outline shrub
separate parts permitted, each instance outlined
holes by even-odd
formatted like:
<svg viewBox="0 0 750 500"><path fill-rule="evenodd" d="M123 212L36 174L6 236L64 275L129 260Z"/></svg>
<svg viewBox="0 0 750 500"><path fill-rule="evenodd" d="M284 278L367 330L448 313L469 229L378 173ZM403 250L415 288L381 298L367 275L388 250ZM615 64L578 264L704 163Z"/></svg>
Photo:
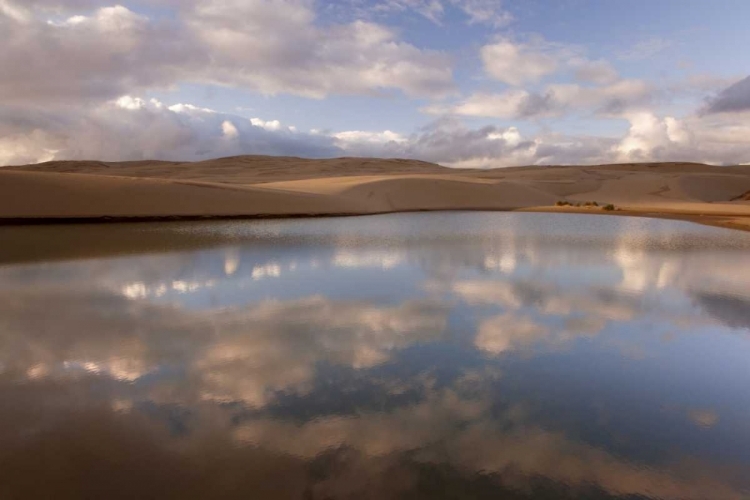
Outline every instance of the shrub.
<svg viewBox="0 0 750 500"><path fill-rule="evenodd" d="M606 211L613 211L615 210L615 206L612 204L608 204L603 207L603 209Z"/></svg>

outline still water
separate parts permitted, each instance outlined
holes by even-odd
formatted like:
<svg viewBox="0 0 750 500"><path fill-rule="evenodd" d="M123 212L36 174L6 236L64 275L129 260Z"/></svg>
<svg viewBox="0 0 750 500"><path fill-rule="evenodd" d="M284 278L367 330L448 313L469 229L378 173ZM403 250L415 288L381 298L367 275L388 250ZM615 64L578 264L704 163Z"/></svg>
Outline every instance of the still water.
<svg viewBox="0 0 750 500"><path fill-rule="evenodd" d="M298 499L587 498L750 499L750 234L680 222L619 217L493 213L431 213L335 219L18 228L3 228L0 273L0 498L199 498Z"/></svg>

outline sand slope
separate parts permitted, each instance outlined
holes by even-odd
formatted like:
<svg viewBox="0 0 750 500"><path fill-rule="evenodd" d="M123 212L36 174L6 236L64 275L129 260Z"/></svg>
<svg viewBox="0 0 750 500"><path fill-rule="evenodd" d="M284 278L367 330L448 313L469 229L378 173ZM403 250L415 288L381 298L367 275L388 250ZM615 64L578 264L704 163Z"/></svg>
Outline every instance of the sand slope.
<svg viewBox="0 0 750 500"><path fill-rule="evenodd" d="M750 166L718 167L689 163L633 164L578 167L524 167L490 170L455 170L420 161L347 158L324 160L259 156L243 156L191 163L149 161L110 163L92 161L51 163L0 169L0 221L91 218L122 218L271 216L362 214L419 210L538 210L591 211L595 209L554 207L556 201L613 203L620 209L617 213L698 217L703 222L750 227Z"/></svg>

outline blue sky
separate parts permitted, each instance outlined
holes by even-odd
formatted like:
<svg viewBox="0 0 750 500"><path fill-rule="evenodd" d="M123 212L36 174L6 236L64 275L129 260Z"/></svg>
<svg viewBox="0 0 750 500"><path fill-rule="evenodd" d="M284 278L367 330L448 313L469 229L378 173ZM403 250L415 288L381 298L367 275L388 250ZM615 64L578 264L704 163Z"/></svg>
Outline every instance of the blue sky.
<svg viewBox="0 0 750 500"><path fill-rule="evenodd" d="M750 162L750 59L743 48L750 45L750 3L745 1L445 0L120 0L0 0L0 26L9 41L0 50L0 66L13 69L0 75L0 165L63 159L129 160L149 158L191 160L235 154L292 154L304 156L372 156L417 158L457 167L498 167L523 164L553 164L683 160L725 164Z"/></svg>

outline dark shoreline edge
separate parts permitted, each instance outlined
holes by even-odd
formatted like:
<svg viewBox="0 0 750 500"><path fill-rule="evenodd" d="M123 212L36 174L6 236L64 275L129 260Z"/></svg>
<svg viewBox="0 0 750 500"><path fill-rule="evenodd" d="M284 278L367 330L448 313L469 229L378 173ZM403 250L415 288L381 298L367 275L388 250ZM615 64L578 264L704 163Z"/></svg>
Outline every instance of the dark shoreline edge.
<svg viewBox="0 0 750 500"><path fill-rule="evenodd" d="M601 211L566 209L542 207L521 208L497 209L480 208L470 209L464 208L456 210L448 209L425 209L401 210L361 213L356 212L348 213L311 213L267 214L195 215L141 216L29 217L0 217L0 226L80 225L85 224L109 224L126 223L208 221L287 219L354 217L400 213L435 212L514 212L537 213L555 213L639 217L686 221L711 226L750 232L750 217L729 213L702 214L674 213L620 209L613 211ZM728 219L738 219L748 219L749 224L738 224Z"/></svg>

